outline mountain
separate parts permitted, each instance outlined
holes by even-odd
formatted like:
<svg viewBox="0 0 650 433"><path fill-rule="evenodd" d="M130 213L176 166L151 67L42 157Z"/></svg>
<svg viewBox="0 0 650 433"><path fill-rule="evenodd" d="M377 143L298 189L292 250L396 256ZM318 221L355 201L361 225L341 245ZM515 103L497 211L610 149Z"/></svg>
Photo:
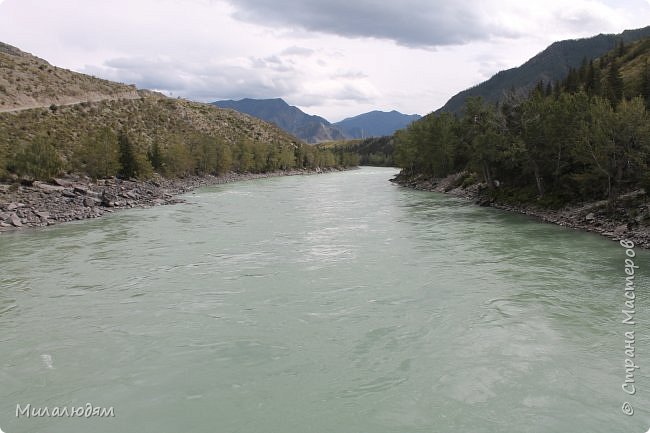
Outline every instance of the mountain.
<svg viewBox="0 0 650 433"><path fill-rule="evenodd" d="M290 105L280 98L272 99L254 99L246 98L241 100L226 100L213 102L212 104L221 108L229 108L273 123L282 129L309 143L314 143L391 135L397 130L403 128L412 122L419 119L420 115L405 115L396 111L386 112L374 111L349 118L333 124L319 116L306 114L298 108Z"/></svg>
<svg viewBox="0 0 650 433"><path fill-rule="evenodd" d="M396 131L405 127L422 117L418 115L405 115L394 110L390 112L374 111L345 119L334 124L337 127L343 132L346 137L351 139L373 137L379 137L391 135Z"/></svg>
<svg viewBox="0 0 650 433"><path fill-rule="evenodd" d="M476 86L461 92L454 96L441 108L436 112L445 112L460 113L467 98L478 96L489 102L499 101L509 92L514 91L518 94L525 94L541 81L545 82L561 80L567 76L570 68L578 68L584 59L592 59L602 56L619 45L621 41L627 44L650 36L650 26L641 29L627 30L618 35L602 34L589 38L556 42L519 67L501 71L488 80Z"/></svg>
<svg viewBox="0 0 650 433"><path fill-rule="evenodd" d="M155 170L169 177L232 171L259 172L305 167L310 164L324 164L325 158L314 149L276 126L246 114L218 108L211 105L166 97L162 94L100 79L53 66L46 61L6 44L0 44L0 164L0 177L45 178L66 172L93 175L91 168L102 167L94 172L105 177L126 173L126 163L132 175L147 177Z"/></svg>
<svg viewBox="0 0 650 433"><path fill-rule="evenodd" d="M273 123L282 129L309 143L317 143L325 141L341 140L345 138L341 132L324 118L318 116L306 114L298 108L290 105L280 98L272 99L254 99L247 98L237 101L232 100L216 101L211 104L221 108L227 108L256 117L263 120Z"/></svg>

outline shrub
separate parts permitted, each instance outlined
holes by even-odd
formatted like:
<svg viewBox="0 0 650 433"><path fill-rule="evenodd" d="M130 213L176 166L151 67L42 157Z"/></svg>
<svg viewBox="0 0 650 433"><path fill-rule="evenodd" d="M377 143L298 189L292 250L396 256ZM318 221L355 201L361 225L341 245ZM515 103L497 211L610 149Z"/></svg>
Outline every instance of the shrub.
<svg viewBox="0 0 650 433"><path fill-rule="evenodd" d="M48 137L36 137L31 143L23 146L17 151L9 165L9 169L18 175L26 178L47 180L60 173L63 167L63 162L54 147L49 141Z"/></svg>
<svg viewBox="0 0 650 433"><path fill-rule="evenodd" d="M122 167L119 160L120 154L118 140L115 134L108 128L103 128L96 133L90 136L75 153L74 158L75 164L78 169L94 179L105 178L118 175Z"/></svg>
<svg viewBox="0 0 650 433"><path fill-rule="evenodd" d="M165 150L164 157L163 170L166 177L183 177L190 174L194 167L194 162L188 148L183 144L179 142L174 142Z"/></svg>

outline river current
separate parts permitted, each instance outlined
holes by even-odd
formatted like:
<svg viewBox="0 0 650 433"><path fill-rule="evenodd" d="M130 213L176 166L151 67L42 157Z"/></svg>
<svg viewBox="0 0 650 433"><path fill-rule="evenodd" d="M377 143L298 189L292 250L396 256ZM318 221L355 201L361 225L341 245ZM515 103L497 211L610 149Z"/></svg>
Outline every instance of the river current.
<svg viewBox="0 0 650 433"><path fill-rule="evenodd" d="M624 323L626 249L605 238L539 222L527 217L479 207L458 198L401 188L387 181L397 173L395 169L365 168L340 173L263 179L205 188L185 196L186 204L118 212L101 219L0 235L0 428L7 433L172 433L350 433L469 432L644 433L650 426L650 254L635 248L635 324ZM634 396L624 393L626 332L634 331ZM51 416L53 409L86 407L87 402L95 408L112 408L114 416ZM49 408L50 416L28 416L35 408ZM622 414L626 401L635 415Z"/></svg>

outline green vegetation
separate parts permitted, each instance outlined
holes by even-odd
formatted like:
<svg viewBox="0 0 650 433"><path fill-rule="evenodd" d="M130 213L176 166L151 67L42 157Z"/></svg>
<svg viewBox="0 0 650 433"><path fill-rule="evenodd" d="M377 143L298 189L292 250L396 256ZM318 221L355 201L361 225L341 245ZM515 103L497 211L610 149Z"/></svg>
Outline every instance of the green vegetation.
<svg viewBox="0 0 650 433"><path fill-rule="evenodd" d="M320 143L317 147L330 150L342 161L345 160L351 165L382 166L394 166L393 156L394 148L394 140L390 135L385 137L378 137L372 138Z"/></svg>
<svg viewBox="0 0 650 433"><path fill-rule="evenodd" d="M101 128L99 131L88 136L84 143L75 150L73 164L79 171L87 174L94 179L105 178L111 176L120 171L122 167L120 161L120 149L116 135L108 128Z"/></svg>
<svg viewBox="0 0 650 433"><path fill-rule="evenodd" d="M98 103L85 103L69 106L59 106L57 110L46 108L0 114L0 174L43 179L65 172L84 174L94 178L117 176L128 178L149 178L155 171L167 177L182 177L190 175L223 174L231 171L242 172L263 172L294 169L312 169L339 166L357 165L354 158L304 144L273 126L239 113L219 109L207 105L158 97L149 97L136 100L106 101ZM41 160L33 156L36 151L43 153ZM42 171L36 168L43 163ZM16 147L11 143L23 143Z"/></svg>
<svg viewBox="0 0 650 433"><path fill-rule="evenodd" d="M353 159L339 156L330 151L310 147L274 126L240 113L178 99L171 99L151 91L138 91L135 87L112 82L54 67L45 61L0 42L0 108L8 111L0 113L0 178L46 179L67 172L98 178L117 176L125 178L150 178L155 172L168 177L182 177L190 175L223 174L230 172L260 172L295 169L312 169L353 164ZM81 102L95 99L102 102ZM42 108L24 109L33 106Z"/></svg>
<svg viewBox="0 0 650 433"><path fill-rule="evenodd" d="M20 146L9 163L8 168L13 172L25 178L32 179L48 179L60 173L63 165L62 161L55 149L46 137L35 137L30 143Z"/></svg>
<svg viewBox="0 0 650 433"><path fill-rule="evenodd" d="M461 118L448 114L430 115L395 135L395 159L406 175L423 174L434 177L443 177L456 172L467 171L484 183L489 195L505 202L526 203L534 201L543 206L557 207L570 202L605 199L612 207L621 193L649 185L647 172L650 161L650 117L646 108L650 102L646 90L647 59L650 55L650 42L646 40L628 47L622 45L596 62L584 61L579 69L572 69L563 82L553 84L540 82L527 99L512 97L500 106L485 103L479 98L469 98Z"/></svg>
<svg viewBox="0 0 650 433"><path fill-rule="evenodd" d="M579 68L584 59L601 57L612 50L615 57L622 41L625 48L636 41L650 37L650 26L641 29L625 31L618 35L600 35L584 39L559 41L554 43L519 67L501 71L488 80L476 86L461 92L451 98L439 111L460 114L468 97L481 96L486 103L492 103L503 102L505 94L510 91L521 96L525 95L541 80L548 82L559 81L566 77L570 68ZM625 72L622 68L622 72L625 79Z"/></svg>

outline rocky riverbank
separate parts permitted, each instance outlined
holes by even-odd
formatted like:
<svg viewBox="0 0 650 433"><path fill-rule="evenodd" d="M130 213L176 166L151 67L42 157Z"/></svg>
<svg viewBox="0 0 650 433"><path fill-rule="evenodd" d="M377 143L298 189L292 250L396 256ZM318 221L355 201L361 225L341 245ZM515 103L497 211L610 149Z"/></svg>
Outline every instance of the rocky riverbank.
<svg viewBox="0 0 650 433"><path fill-rule="evenodd" d="M541 208L533 205L515 205L499 203L489 198L485 193L485 185L475 184L465 187L459 186L460 181L465 177L465 173L459 173L440 179L423 176L406 176L400 172L392 181L402 186L425 191L440 192L467 199L481 206L487 206L536 217L542 221L570 228L597 233L616 241L624 239L630 240L642 248L650 249L650 205L645 202L645 193L641 190L628 193L619 198L619 206L612 212L607 212L607 201L602 201L572 205L558 210Z"/></svg>
<svg viewBox="0 0 650 433"><path fill-rule="evenodd" d="M97 218L120 209L157 206L183 202L178 195L200 187L254 179L282 176L315 174L339 170L335 169L316 170L318 171L302 170L281 171L266 173L232 173L222 176L197 176L180 179L167 179L160 177L145 181L123 180L115 178L93 181L84 177L68 177L54 179L49 183L36 181L30 184L0 184L0 233L4 232L32 227L43 227L60 223L91 218Z"/></svg>

